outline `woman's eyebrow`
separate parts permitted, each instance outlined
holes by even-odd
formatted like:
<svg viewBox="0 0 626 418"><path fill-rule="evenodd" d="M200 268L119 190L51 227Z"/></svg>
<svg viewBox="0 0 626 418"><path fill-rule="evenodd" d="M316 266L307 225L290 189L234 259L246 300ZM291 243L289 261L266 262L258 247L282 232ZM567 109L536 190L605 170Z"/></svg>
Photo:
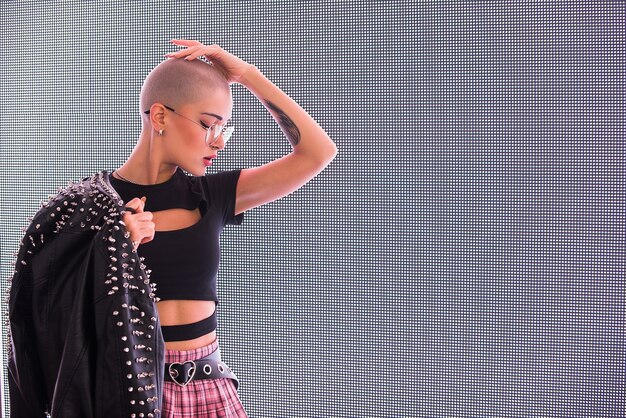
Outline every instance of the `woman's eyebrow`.
<svg viewBox="0 0 626 418"><path fill-rule="evenodd" d="M201 114L212 116L216 118L221 121L222 119L223 121L223 117L213 113L204 112Z"/></svg>

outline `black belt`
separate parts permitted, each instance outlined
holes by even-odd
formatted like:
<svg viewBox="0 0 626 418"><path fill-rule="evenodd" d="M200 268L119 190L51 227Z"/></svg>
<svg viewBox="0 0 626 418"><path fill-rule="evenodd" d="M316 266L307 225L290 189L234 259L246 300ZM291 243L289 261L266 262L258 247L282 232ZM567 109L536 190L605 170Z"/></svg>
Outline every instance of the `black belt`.
<svg viewBox="0 0 626 418"><path fill-rule="evenodd" d="M227 365L221 361L221 357L219 348L208 356L201 359L182 362L165 363L165 376L164 380L167 382L172 382L182 387L186 386L190 382L196 380L224 378L228 378L233 380L237 389L239 384L237 377Z"/></svg>

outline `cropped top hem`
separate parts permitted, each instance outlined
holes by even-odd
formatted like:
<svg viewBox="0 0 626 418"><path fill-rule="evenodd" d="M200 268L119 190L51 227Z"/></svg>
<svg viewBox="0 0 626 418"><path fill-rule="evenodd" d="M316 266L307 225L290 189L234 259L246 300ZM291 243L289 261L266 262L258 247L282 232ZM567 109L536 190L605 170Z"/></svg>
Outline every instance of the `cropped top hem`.
<svg viewBox="0 0 626 418"><path fill-rule="evenodd" d="M217 297L213 298L206 298L201 295L179 294L181 295L172 294L168 294L168 296L164 298L159 298L159 302L164 301L176 300L183 301L211 301L216 303L216 306L219 302L219 299Z"/></svg>

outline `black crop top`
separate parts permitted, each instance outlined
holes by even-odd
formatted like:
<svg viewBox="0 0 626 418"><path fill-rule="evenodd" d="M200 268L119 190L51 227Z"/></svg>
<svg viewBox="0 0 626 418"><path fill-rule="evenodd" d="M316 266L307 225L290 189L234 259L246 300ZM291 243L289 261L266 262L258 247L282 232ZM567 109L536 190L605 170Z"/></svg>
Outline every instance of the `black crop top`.
<svg viewBox="0 0 626 418"><path fill-rule="evenodd" d="M163 183L152 185L138 185L109 176L111 183L125 203L136 197L146 196L145 211L155 212L166 209L181 208L192 210L199 207L202 218L196 224L182 229L167 231L156 231L153 241L140 245L137 251L143 257L146 268L151 270L150 278L156 285L156 296L163 300L209 300L218 302L216 281L220 255L219 235L226 224L241 224L244 214L234 215L237 184L241 170L226 171L202 176L190 176L178 168L173 177Z"/></svg>

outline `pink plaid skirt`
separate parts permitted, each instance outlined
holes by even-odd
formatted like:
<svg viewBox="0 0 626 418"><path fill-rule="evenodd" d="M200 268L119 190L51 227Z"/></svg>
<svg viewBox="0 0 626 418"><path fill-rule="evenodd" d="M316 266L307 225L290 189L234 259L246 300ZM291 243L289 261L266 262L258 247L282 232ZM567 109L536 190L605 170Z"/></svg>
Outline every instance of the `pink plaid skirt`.
<svg viewBox="0 0 626 418"><path fill-rule="evenodd" d="M162 418L195 417L218 418L247 418L247 414L239 398L234 382L230 379L208 379L191 381L186 386L182 387L172 382L164 382L163 395ZM209 345L198 349L182 351L165 350L165 363L182 362L190 360L197 360L207 356L218 348L218 340Z"/></svg>

